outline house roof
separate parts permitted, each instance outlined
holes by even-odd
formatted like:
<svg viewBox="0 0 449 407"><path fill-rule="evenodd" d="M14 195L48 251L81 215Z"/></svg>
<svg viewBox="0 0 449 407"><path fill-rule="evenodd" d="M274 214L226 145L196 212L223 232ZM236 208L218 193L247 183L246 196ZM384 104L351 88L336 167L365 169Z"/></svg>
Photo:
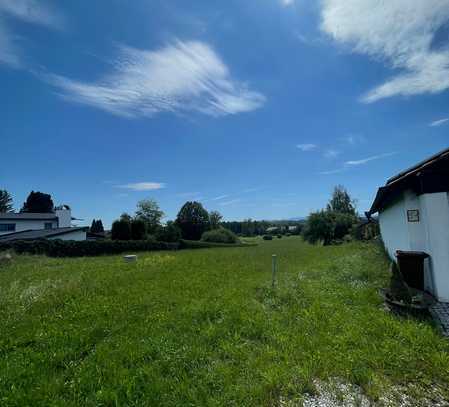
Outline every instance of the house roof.
<svg viewBox="0 0 449 407"><path fill-rule="evenodd" d="M90 228L86 227L68 227L64 228L59 228L44 230L28 230L19 232L15 232L2 235L0 235L0 243L15 240L33 240L60 236L66 234L72 233L78 231L86 231Z"/></svg>
<svg viewBox="0 0 449 407"><path fill-rule="evenodd" d="M380 211L393 201L404 191L408 189L412 190L418 194L437 192L449 191L449 148L448 148L426 159L388 179L385 186L379 188L370 210L365 214L369 217L373 214Z"/></svg>
<svg viewBox="0 0 449 407"><path fill-rule="evenodd" d="M55 213L25 213L27 212L19 213L8 212L6 213L0 213L0 221L3 220L56 220L58 219Z"/></svg>

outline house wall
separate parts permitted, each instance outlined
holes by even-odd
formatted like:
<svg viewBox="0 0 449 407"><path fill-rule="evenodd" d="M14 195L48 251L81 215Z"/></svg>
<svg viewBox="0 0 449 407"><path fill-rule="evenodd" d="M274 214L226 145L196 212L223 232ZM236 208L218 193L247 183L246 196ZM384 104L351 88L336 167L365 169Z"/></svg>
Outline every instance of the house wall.
<svg viewBox="0 0 449 407"><path fill-rule="evenodd" d="M45 228L45 223L51 222L53 228L57 228L58 224L56 220L50 221L52 220L0 220L0 223L5 224L16 224L15 232L19 232L27 230L39 230ZM7 231L2 233L0 230L0 235L11 233Z"/></svg>
<svg viewBox="0 0 449 407"><path fill-rule="evenodd" d="M406 217L405 200L403 196L395 202L379 213L379 222L382 238L389 255L391 259L395 260L395 254L396 250L402 250L406 251L411 250L410 245L409 234Z"/></svg>
<svg viewBox="0 0 449 407"><path fill-rule="evenodd" d="M86 231L78 230L77 231L66 233L62 235L51 237L48 239L53 240L57 239L64 240L71 240L82 241L86 240L87 236Z"/></svg>
<svg viewBox="0 0 449 407"><path fill-rule="evenodd" d="M449 204L448 193L444 192L439 193L425 194L418 196L410 191L406 191L397 201L383 210L379 214L379 222L383 241L391 259L395 261L395 254L396 250L413 251L422 251L430 254L430 259L425 261L425 288L432 293L441 301L449 301ZM407 222L407 210L419 209L419 222Z"/></svg>

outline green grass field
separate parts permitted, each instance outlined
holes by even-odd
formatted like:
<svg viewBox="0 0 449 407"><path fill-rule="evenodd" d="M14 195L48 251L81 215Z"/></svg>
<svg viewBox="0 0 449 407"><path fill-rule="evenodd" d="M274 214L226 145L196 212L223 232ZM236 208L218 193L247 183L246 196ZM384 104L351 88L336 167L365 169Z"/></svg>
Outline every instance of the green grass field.
<svg viewBox="0 0 449 407"><path fill-rule="evenodd" d="M385 311L377 290L389 283L388 263L380 249L372 244L357 243L331 247L309 246L297 237L260 241L258 246L193 250L140 254L137 264L124 263L121 256L66 259L27 256L15 257L13 263L0 269L0 406L74 405L231 406L300 405L304 396L315 393L317 380L324 383L336 380L360 386L364 394L374 401L400 388L417 400L437 391L441 399L449 400L449 344L428 321L398 318ZM279 263L278 286L271 290L271 256L277 253Z"/></svg>

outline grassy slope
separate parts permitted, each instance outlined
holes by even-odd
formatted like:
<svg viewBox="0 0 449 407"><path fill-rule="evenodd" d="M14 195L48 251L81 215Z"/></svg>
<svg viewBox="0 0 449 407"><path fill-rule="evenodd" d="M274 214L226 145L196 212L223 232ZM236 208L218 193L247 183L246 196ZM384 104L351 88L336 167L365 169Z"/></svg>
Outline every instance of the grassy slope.
<svg viewBox="0 0 449 407"><path fill-rule="evenodd" d="M394 318L383 310L376 289L386 284L388 277L386 260L374 245L354 244L335 247L311 247L292 237L262 243L258 246L224 249L189 250L172 253L140 254L138 264L125 264L119 256L78 259L52 259L41 257L16 258L14 264L0 271L0 405L87 405L142 404L171 406L188 405L275 405L280 397L290 399L313 390L312 380L337 378L361 385L371 397L376 398L392 385L409 382L416 383L425 391L426 386L435 383L447 388L449 383L449 346L428 323ZM271 253L278 253L280 267L278 288L273 292L270 288Z"/></svg>

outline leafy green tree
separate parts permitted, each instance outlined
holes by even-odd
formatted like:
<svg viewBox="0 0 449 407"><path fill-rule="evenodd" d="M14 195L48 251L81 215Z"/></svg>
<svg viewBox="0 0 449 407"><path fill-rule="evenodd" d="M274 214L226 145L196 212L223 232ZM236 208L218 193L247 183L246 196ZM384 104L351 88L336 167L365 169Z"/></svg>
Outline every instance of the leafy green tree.
<svg viewBox="0 0 449 407"><path fill-rule="evenodd" d="M90 229L90 232L95 233L104 233L104 228L101 220L99 219L100 220L93 219Z"/></svg>
<svg viewBox="0 0 449 407"><path fill-rule="evenodd" d="M133 219L132 216L125 212L120 215L120 220L122 220L126 221L130 223L132 220Z"/></svg>
<svg viewBox="0 0 449 407"><path fill-rule="evenodd" d="M211 211L209 215L211 229L218 229L220 226L223 216L217 211Z"/></svg>
<svg viewBox="0 0 449 407"><path fill-rule="evenodd" d="M153 234L160 228L162 219L165 215L163 211L160 208L157 202L154 199L140 200L137 205L136 215L136 219L142 220L146 225L147 233Z"/></svg>
<svg viewBox="0 0 449 407"><path fill-rule="evenodd" d="M13 201L12 197L7 190L0 190L0 213L12 212L13 210Z"/></svg>
<svg viewBox="0 0 449 407"><path fill-rule="evenodd" d="M355 202L350 196L346 189L341 185L337 185L334 189L332 197L327 205L327 211L339 213L352 215L356 216Z"/></svg>
<svg viewBox="0 0 449 407"><path fill-rule="evenodd" d="M47 194L37 191L38 192L31 191L22 207L21 212L36 213L49 213L54 212L54 204L51 198L51 195Z"/></svg>
<svg viewBox="0 0 449 407"><path fill-rule="evenodd" d="M311 213L308 218L302 232L304 239L310 243L314 244L320 241L325 245L327 245L331 243L334 237L334 219L331 212L322 210L317 212Z"/></svg>
<svg viewBox="0 0 449 407"><path fill-rule="evenodd" d="M113 222L111 230L111 236L112 240L130 240L131 238L131 227L130 222L125 219L120 219Z"/></svg>
<svg viewBox="0 0 449 407"><path fill-rule="evenodd" d="M201 203L195 201L191 202L190 201L185 203L178 213L176 220L176 225L181 229L182 237L188 240L199 240L204 232L210 228L210 221L208 212L202 205Z"/></svg>
<svg viewBox="0 0 449 407"><path fill-rule="evenodd" d="M131 230L131 239L134 240L144 240L146 236L146 227L144 221L140 219L136 218L131 220L130 224Z"/></svg>
<svg viewBox="0 0 449 407"><path fill-rule="evenodd" d="M181 231L179 227L172 221L168 221L166 225L158 229L156 233L156 238L158 241L167 242L179 242L181 239Z"/></svg>

